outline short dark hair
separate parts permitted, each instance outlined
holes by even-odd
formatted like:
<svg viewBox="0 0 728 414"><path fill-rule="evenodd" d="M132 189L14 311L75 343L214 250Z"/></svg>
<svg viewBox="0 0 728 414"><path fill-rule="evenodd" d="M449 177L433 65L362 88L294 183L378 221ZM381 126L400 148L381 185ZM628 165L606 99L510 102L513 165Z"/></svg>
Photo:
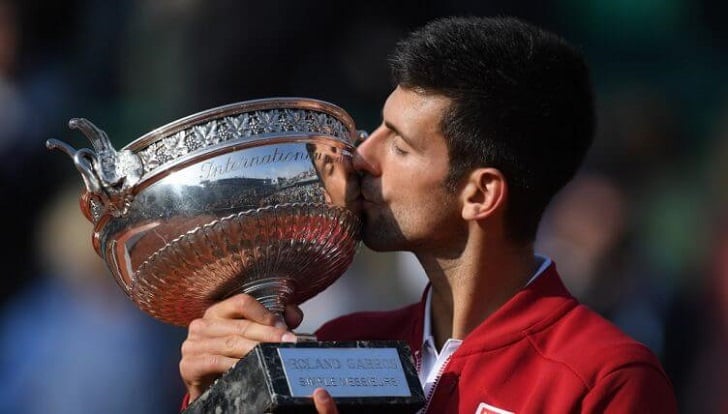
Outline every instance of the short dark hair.
<svg viewBox="0 0 728 414"><path fill-rule="evenodd" d="M452 100L452 105L443 116L441 127L447 142L451 163L447 186L454 191L459 180L472 169L487 165L498 169L505 175L510 194L506 212L507 229L511 238L517 241L533 241L542 215L550 199L576 174L593 139L595 121L592 85L587 65L581 52L558 36L519 19L508 17L448 17L432 21L399 42L390 60L394 82L402 87L445 96Z"/></svg>

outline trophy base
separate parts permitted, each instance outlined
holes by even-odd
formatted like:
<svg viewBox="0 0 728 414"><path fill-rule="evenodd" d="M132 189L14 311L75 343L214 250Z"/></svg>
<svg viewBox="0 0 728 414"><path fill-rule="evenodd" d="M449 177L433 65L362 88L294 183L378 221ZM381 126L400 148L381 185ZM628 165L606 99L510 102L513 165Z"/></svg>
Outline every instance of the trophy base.
<svg viewBox="0 0 728 414"><path fill-rule="evenodd" d="M325 388L335 400L340 413L371 413L374 408L377 413L414 413L424 406L425 398L418 378L409 347L402 341L348 341L337 342L261 343L220 378L185 410L183 414L221 413L316 413L311 396L315 388Z"/></svg>

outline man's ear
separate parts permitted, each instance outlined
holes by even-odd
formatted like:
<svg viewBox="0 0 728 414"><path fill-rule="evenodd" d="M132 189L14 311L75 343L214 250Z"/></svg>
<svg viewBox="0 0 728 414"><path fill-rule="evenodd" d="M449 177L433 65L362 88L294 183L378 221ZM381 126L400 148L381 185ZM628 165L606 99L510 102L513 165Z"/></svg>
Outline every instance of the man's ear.
<svg viewBox="0 0 728 414"><path fill-rule="evenodd" d="M502 211L506 203L508 190L505 178L499 170L494 168L479 168L472 171L467 177L461 194L462 206L462 217L466 220L481 220L493 216L497 211Z"/></svg>

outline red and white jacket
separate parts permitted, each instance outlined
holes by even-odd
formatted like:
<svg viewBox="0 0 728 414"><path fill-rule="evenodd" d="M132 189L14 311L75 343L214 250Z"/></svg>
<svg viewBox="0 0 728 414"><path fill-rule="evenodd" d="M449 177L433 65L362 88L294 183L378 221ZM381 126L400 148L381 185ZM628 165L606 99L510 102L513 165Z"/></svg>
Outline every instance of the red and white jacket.
<svg viewBox="0 0 728 414"><path fill-rule="evenodd" d="M655 413L668 414L677 412L677 404L671 383L656 357L648 348L629 337L608 321L578 302L565 287L552 263L540 277L519 292L469 334L453 354L436 383L424 411L430 413L559 413ZM354 313L335 319L323 325L316 333L319 340L406 340L420 366L426 291L421 302L394 311Z"/></svg>

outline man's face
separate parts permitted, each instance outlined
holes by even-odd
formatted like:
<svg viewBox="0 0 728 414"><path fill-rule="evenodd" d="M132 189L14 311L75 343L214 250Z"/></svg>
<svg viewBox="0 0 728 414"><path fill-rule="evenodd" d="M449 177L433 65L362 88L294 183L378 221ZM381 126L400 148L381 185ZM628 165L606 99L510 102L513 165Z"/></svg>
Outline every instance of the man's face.
<svg viewBox="0 0 728 414"><path fill-rule="evenodd" d="M383 122L357 149L354 159L354 166L361 174L362 207L365 224L363 239L366 245L375 250L383 251L402 250L424 252L453 247L453 238L462 224L457 193L449 192L445 186L449 165L448 149L440 128L440 122L444 112L450 104L450 99L442 96L421 94L409 89L398 87L389 96L383 109Z"/></svg>

